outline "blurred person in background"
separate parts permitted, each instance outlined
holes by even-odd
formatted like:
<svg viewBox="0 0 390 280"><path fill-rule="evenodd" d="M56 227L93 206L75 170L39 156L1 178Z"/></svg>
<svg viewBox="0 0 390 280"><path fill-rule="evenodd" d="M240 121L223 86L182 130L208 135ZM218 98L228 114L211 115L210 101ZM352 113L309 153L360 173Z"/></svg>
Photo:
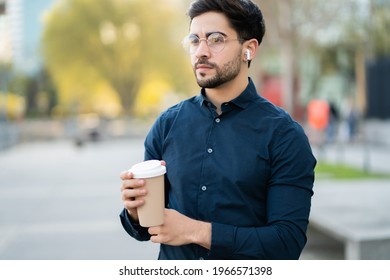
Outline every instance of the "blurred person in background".
<svg viewBox="0 0 390 280"><path fill-rule="evenodd" d="M147 194L143 179L134 179L130 171L121 172L121 192L125 210L120 215L121 223L128 234L138 240L160 243L159 259L298 259L307 241L306 233L313 192L314 170L316 162L303 129L286 112L259 96L249 73L250 63L256 55L265 32L265 26L262 13L258 6L249 0L197 0L191 4L188 13L190 20L190 32L183 42L190 55L196 80L201 89L199 95L183 101L162 113L152 127L145 140L145 160L156 159L162 160L167 169L166 180L166 204L164 225L146 228L138 224L137 208L145 202L134 198Z"/></svg>
<svg viewBox="0 0 390 280"><path fill-rule="evenodd" d="M326 129L327 131L327 142L330 143L334 143L337 138L338 129L339 121L339 113L337 108L334 102L330 101L329 104L329 119L328 124Z"/></svg>

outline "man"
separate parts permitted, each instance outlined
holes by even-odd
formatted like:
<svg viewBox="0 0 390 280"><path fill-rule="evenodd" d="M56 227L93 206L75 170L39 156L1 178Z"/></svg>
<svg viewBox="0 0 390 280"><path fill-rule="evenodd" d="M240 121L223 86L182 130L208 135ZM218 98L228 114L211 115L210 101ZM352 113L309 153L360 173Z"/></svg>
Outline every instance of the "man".
<svg viewBox="0 0 390 280"><path fill-rule="evenodd" d="M145 159L160 159L166 166L166 204L164 225L144 229L138 223L137 208L144 202L133 199L146 194L143 180L133 178L130 172L122 172L122 197L125 209L120 215L122 224L126 231L137 240L149 240L161 244L159 259L298 259L305 244L316 161L312 154L307 138L302 129L287 113L273 105L257 94L254 84L248 75L250 61L255 57L265 31L261 10L250 0L197 0L191 4L188 14L191 18L189 35L184 42L190 54L196 80L201 89L200 95L184 101L162 113L153 126L145 141Z"/></svg>

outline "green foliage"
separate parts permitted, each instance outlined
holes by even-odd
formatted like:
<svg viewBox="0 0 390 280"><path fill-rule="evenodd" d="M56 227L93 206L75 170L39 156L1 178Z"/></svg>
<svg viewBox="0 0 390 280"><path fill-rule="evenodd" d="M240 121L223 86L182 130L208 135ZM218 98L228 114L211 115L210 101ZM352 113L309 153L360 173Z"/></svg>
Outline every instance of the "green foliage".
<svg viewBox="0 0 390 280"><path fill-rule="evenodd" d="M190 66L186 62L185 52L181 50L180 42L186 31L183 19L177 14L174 6L168 5L163 1L141 0L68 0L59 2L48 15L46 19L46 27L43 39L43 52L50 70L53 74L57 83L62 84L61 88L62 100L66 100L68 106L73 103L82 103L92 99L95 84L104 80L119 96L125 111L131 113L139 88L145 81L146 74L151 72L168 81L177 92L188 88Z"/></svg>
<svg viewBox="0 0 390 280"><path fill-rule="evenodd" d="M319 162L317 165L315 170L317 179L362 179L385 178L389 178L390 176L389 174L383 174L377 173L367 172L363 170L349 166L341 164L334 164L323 162Z"/></svg>
<svg viewBox="0 0 390 280"><path fill-rule="evenodd" d="M51 77L45 69L43 69L34 76L18 73L13 73L8 81L8 91L14 95L24 99L24 106L23 112L27 117L44 116L50 116L54 107L57 105L57 91L52 82Z"/></svg>
<svg viewBox="0 0 390 280"><path fill-rule="evenodd" d="M383 56L390 55L390 37L388 33L390 29L390 5L388 2L387 5L383 4L384 6L373 10L373 15L370 22L369 27L369 31L368 29L370 35L369 39L372 40L374 54L377 56Z"/></svg>

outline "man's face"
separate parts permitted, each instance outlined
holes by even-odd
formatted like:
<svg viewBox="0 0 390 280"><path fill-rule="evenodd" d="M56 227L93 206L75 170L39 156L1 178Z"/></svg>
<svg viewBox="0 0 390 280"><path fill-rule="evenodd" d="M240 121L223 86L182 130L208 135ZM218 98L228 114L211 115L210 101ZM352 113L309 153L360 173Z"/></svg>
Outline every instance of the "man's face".
<svg viewBox="0 0 390 280"><path fill-rule="evenodd" d="M201 39L204 39L212 33L219 33L224 34L225 41L223 49L220 51L216 52L208 46L206 41L202 40L195 52L191 54L191 60L195 76L200 87L209 88L216 88L236 78L240 72L241 68L243 64L242 59L242 46L238 40L236 32L229 25L228 19L221 13L209 12L193 18L190 28L190 35L195 35Z"/></svg>

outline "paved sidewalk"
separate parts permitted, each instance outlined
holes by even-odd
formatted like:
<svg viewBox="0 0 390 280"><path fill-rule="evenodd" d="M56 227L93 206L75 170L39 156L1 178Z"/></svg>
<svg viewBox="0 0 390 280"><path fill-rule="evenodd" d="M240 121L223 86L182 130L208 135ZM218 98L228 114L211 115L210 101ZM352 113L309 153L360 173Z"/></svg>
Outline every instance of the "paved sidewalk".
<svg viewBox="0 0 390 280"><path fill-rule="evenodd" d="M355 240L374 240L378 238L390 239L390 217L388 214L390 210L389 200L390 194L390 180L365 180L343 181L319 180L315 182L314 195L312 201L311 220L319 221L328 227L333 227L335 232L345 233L350 236ZM345 259L344 245L332 235L327 234L310 225L308 233L308 243L300 259ZM386 241L380 248L388 251L369 253L376 258L380 260L384 256L389 256L389 245Z"/></svg>

